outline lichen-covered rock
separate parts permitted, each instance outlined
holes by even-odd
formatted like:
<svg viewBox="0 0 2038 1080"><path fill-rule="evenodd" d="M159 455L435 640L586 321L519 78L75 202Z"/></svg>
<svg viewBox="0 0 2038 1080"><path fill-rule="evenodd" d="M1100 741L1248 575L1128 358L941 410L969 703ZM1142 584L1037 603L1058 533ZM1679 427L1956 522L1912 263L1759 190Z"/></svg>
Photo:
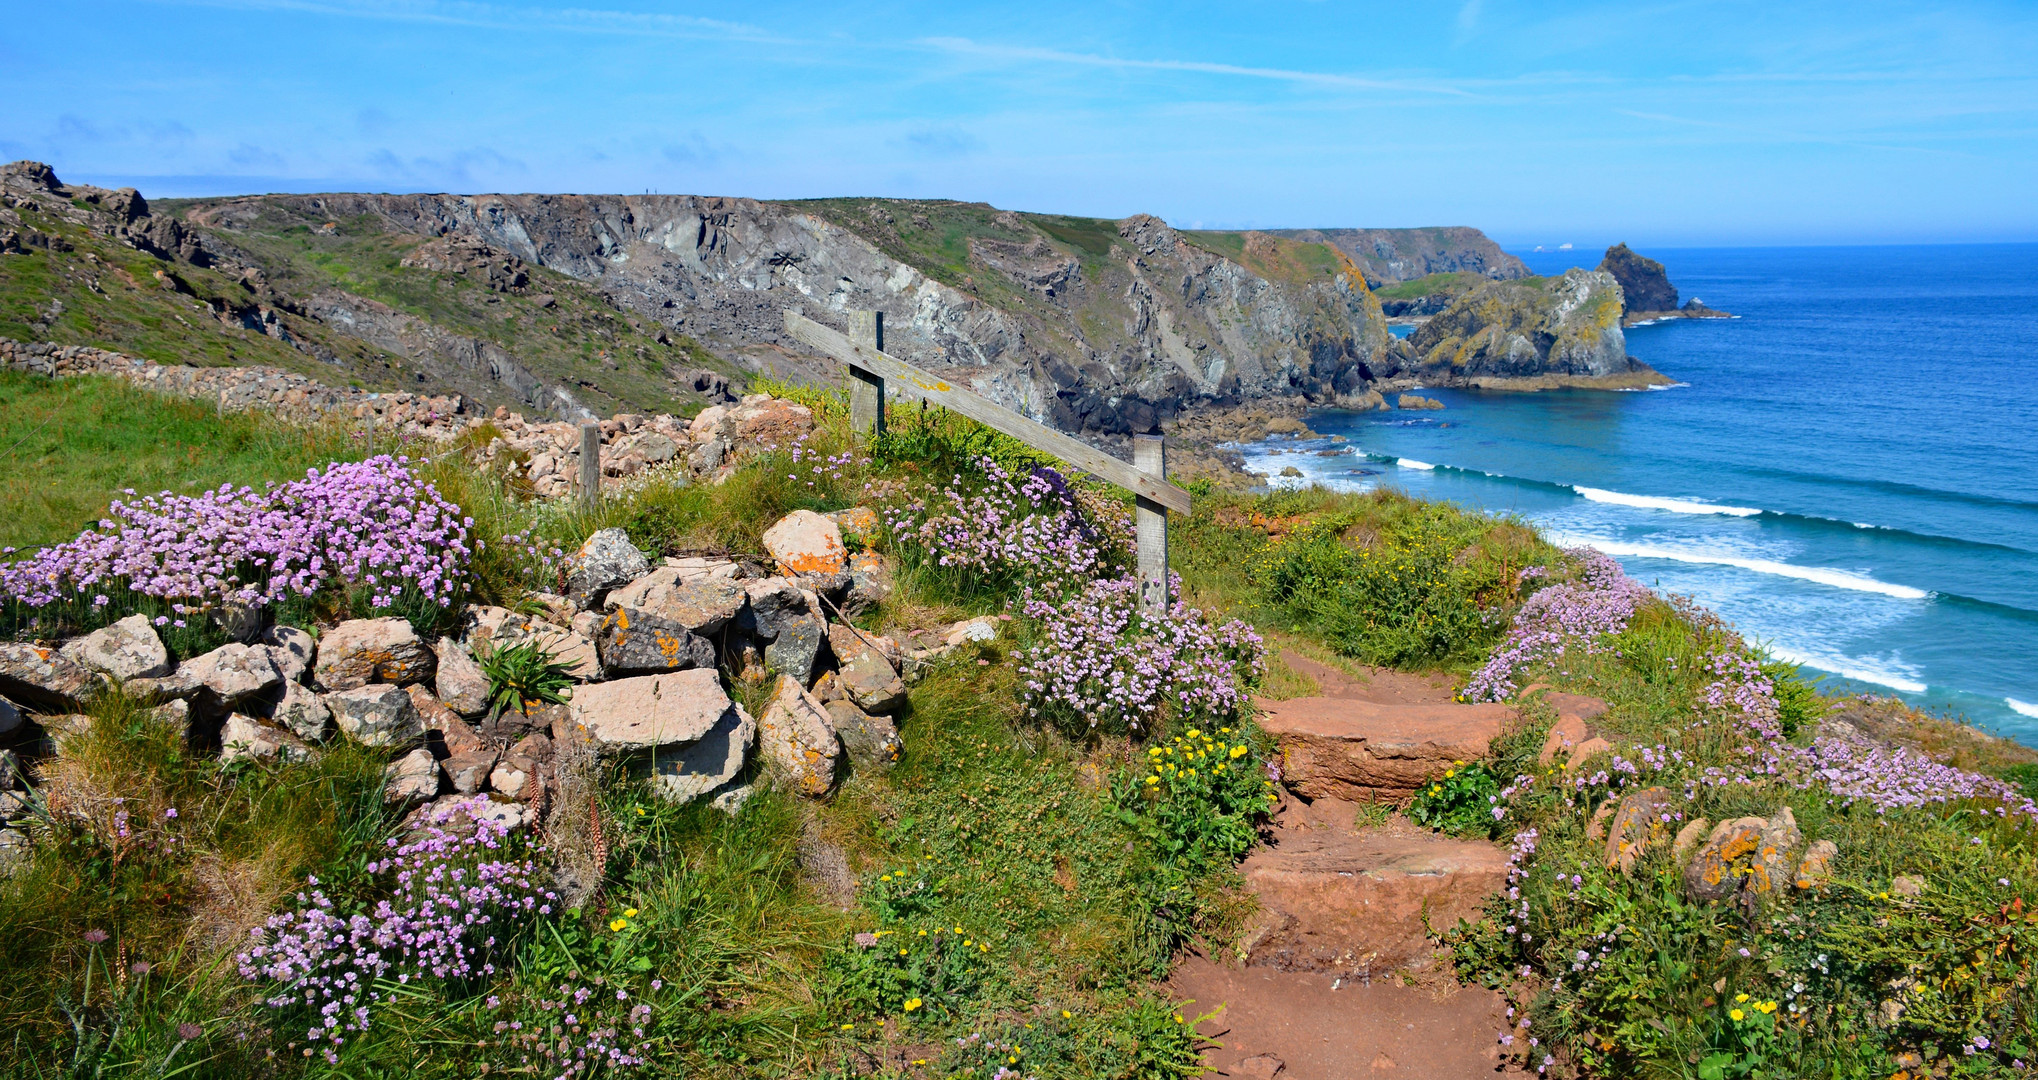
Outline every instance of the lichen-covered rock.
<svg viewBox="0 0 2038 1080"><path fill-rule="evenodd" d="M311 634L299 628L286 626L274 626L264 630L257 642L270 650L272 660L287 681L302 682L315 661L317 644Z"/></svg>
<svg viewBox="0 0 2038 1080"><path fill-rule="evenodd" d="M212 699L229 707L235 707L261 697L271 697L279 693L284 681L267 646L232 643L186 661L162 681L175 683L207 695ZM192 696L188 693L171 696Z"/></svg>
<svg viewBox="0 0 2038 1080"><path fill-rule="evenodd" d="M435 696L455 712L467 717L478 716L488 710L490 697L490 685L486 675L465 645L451 638L440 638L435 648L437 667L433 684Z"/></svg>
<svg viewBox="0 0 2038 1080"><path fill-rule="evenodd" d="M818 615L783 622L778 633L764 648L764 662L769 669L796 679L804 686L812 682L822 657L822 651L826 643L826 625Z"/></svg>
<svg viewBox="0 0 2038 1080"><path fill-rule="evenodd" d="M694 669L675 673L641 676L576 688L570 704L571 721L601 753L622 754L696 741L712 730L731 704L715 669Z"/></svg>
<svg viewBox="0 0 2038 1080"><path fill-rule="evenodd" d="M436 659L405 618L351 619L339 624L319 639L313 675L318 685L328 690L347 690L377 682L402 686L430 680L436 669Z"/></svg>
<svg viewBox="0 0 2038 1080"><path fill-rule="evenodd" d="M136 614L66 643L60 651L65 658L83 667L103 672L117 680L160 677L171 672L171 662L166 648L145 615Z"/></svg>
<svg viewBox="0 0 2038 1080"><path fill-rule="evenodd" d="M91 670L64 657L58 651L31 643L15 642L0 642L0 694L33 707L47 711L75 709L81 699L98 679Z"/></svg>
<svg viewBox="0 0 2038 1080"><path fill-rule="evenodd" d="M419 747L386 768L385 800L391 803L423 802L437 797L441 786L441 773L439 764L428 750Z"/></svg>
<svg viewBox="0 0 2038 1080"><path fill-rule="evenodd" d="M781 571L790 575L833 574L845 570L848 554L839 526L827 517L810 510L797 510L782 518L763 533L762 542L766 553L772 557Z"/></svg>
<svg viewBox="0 0 2038 1080"><path fill-rule="evenodd" d="M867 714L851 700L839 698L825 704L826 710L845 750L856 767L866 771L882 771L897 762L903 750L903 742L892 722L884 716Z"/></svg>
<svg viewBox="0 0 2038 1080"><path fill-rule="evenodd" d="M1604 852L1605 865L1629 874L1644 851L1670 837L1676 814L1670 793L1663 787L1650 787L1632 792L1621 800L1609 826Z"/></svg>
<svg viewBox="0 0 2038 1080"><path fill-rule="evenodd" d="M566 596L585 611L599 609L609 591L649 572L650 566L643 553L631 543L624 529L608 528L596 532L570 557L567 564Z"/></svg>
<svg viewBox="0 0 2038 1080"><path fill-rule="evenodd" d="M736 618L747 602L745 590L730 578L699 574L688 577L688 567L667 564L610 593L606 602L611 610L633 610L656 616L704 637L717 634Z"/></svg>
<svg viewBox="0 0 2038 1080"><path fill-rule="evenodd" d="M894 576L885 558L874 552L862 552L851 556L848 563L849 589L842 603L844 613L857 615L872 609L889 598L896 589Z"/></svg>
<svg viewBox="0 0 2038 1080"><path fill-rule="evenodd" d="M403 747L424 738L425 727L409 693L403 688L388 684L373 684L327 694L325 701L342 733L360 743L374 747Z"/></svg>
<svg viewBox="0 0 2038 1080"><path fill-rule="evenodd" d="M745 586L747 606L739 622L742 628L767 641L774 639L784 626L821 614L812 610L805 592L794 583L782 577L771 577L749 582Z"/></svg>
<svg viewBox="0 0 2038 1080"><path fill-rule="evenodd" d="M1629 362L1621 325L1622 299L1620 287L1608 272L1573 269L1558 277L1517 281L1490 281L1479 284L1394 347L1395 354L1406 358L1402 370L1438 385L1478 385L1480 380L1534 379L1554 377L1601 379L1648 371Z"/></svg>
<svg viewBox="0 0 2038 1080"><path fill-rule="evenodd" d="M775 774L795 792L810 797L824 796L834 787L842 748L827 710L792 676L781 675L775 697L758 724L758 746Z"/></svg>
<svg viewBox="0 0 2038 1080"><path fill-rule="evenodd" d="M1793 877L1792 883L1795 888L1805 890L1816 888L1830 880L1832 863L1838 854L1838 846L1833 840L1823 839L1810 844Z"/></svg>
<svg viewBox="0 0 2038 1080"><path fill-rule="evenodd" d="M845 544L866 546L878 539L880 523L877 513L868 507L858 506L826 513L822 516L835 523Z"/></svg>
<svg viewBox="0 0 2038 1080"><path fill-rule="evenodd" d="M539 771L552 757L551 741L545 735L534 733L521 739L502 755L489 775L489 787L502 797L518 800L527 800L535 794L539 783Z"/></svg>
<svg viewBox="0 0 2038 1080"><path fill-rule="evenodd" d="M849 627L837 624L829 627L829 645L838 662L837 675L842 691L861 711L886 715L903 706L907 698L907 689L884 652Z"/></svg>
<svg viewBox="0 0 2038 1080"><path fill-rule="evenodd" d="M1783 807L1773 818L1745 817L1724 821L1715 826L1685 869L1684 882L1686 894L1696 901L1717 902L1740 896L1758 900L1788 886L1802 840L1789 807Z"/></svg>
<svg viewBox="0 0 2038 1080"><path fill-rule="evenodd" d="M221 761L228 762L243 760L269 760L280 757L288 761L305 760L311 755L309 747L288 730L236 711L230 715L221 729Z"/></svg>
<svg viewBox="0 0 2038 1080"><path fill-rule="evenodd" d="M268 712L268 717L305 742L321 742L327 737L332 720L330 709L318 695L300 683L287 681L281 686L281 695Z"/></svg>
<svg viewBox="0 0 2038 1080"><path fill-rule="evenodd" d="M634 764L634 771L647 777L653 789L666 798L679 802L690 802L713 793L739 776L747 763L757 735L757 721L739 704L732 704L709 732L693 743L641 756Z"/></svg>
<svg viewBox="0 0 2038 1080"><path fill-rule="evenodd" d="M471 749L465 752L452 754L441 762L441 768L456 792L465 795L472 795L484 789L500 755L495 749Z"/></svg>
<svg viewBox="0 0 2038 1080"><path fill-rule="evenodd" d="M682 623L664 616L657 610L620 605L601 622L595 639L602 667L613 677L714 667L716 663L715 647L711 641L694 633Z"/></svg>

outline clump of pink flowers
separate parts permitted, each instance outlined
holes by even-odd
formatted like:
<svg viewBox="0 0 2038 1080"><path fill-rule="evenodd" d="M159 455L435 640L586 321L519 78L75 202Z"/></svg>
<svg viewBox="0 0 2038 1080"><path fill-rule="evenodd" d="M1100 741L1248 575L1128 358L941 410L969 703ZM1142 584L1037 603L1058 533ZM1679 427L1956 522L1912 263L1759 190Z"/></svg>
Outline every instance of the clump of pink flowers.
<svg viewBox="0 0 2038 1080"><path fill-rule="evenodd" d="M1516 613L1508 636L1468 682L1461 694L1469 701L1501 701L1517 691L1516 677L1524 669L1554 661L1573 647L1593 654L1605 647L1601 639L1624 631L1640 604L1651 595L1646 587L1626 575L1615 559L1583 547L1565 552L1580 568L1575 578L1541 588ZM1538 566L1522 572L1522 581L1541 576Z"/></svg>
<svg viewBox="0 0 2038 1080"><path fill-rule="evenodd" d="M473 521L410 471L408 458L385 455L308 471L304 479L261 489L225 486L192 497L165 493L112 503L98 528L22 560L0 565L0 596L31 611L84 605L102 609L130 593L163 600L182 619L228 606L258 607L332 586L369 588L374 607L388 607L407 590L441 605L451 604L466 572Z"/></svg>
<svg viewBox="0 0 2038 1080"><path fill-rule="evenodd" d="M984 456L971 476L957 474L937 495L884 509L883 524L902 552L978 585L998 586L1083 581L1112 569L1125 560L1131 541L1129 521L1099 521L1059 472L1039 466L1023 476Z"/></svg>
<svg viewBox="0 0 2038 1080"><path fill-rule="evenodd" d="M1022 610L1037 623L1040 636L1020 660L1021 698L1030 715L1072 730L1146 731L1165 710L1181 721L1205 724L1234 718L1264 670L1264 640L1246 623L1235 620L1213 627L1200 611L1178 600L1164 612L1141 611L1137 578L1093 580L1077 594L1048 598L1028 597ZM1173 578L1170 591L1180 595L1179 578Z"/></svg>
<svg viewBox="0 0 2038 1080"><path fill-rule="evenodd" d="M556 1080L592 1075L604 1068L614 1073L646 1065L652 1042L647 1030L654 1012L651 1005L633 1000L631 993L600 975L586 982L570 981L542 988L523 1003L516 1019L495 1021L493 1029L504 1064L527 1072L536 1064ZM489 998L491 1007L501 1004L500 998Z"/></svg>
<svg viewBox="0 0 2038 1080"><path fill-rule="evenodd" d="M380 979L410 985L428 981L456 981L494 976L516 932L532 918L550 913L558 897L542 886L536 862L507 850L507 827L480 813L487 800L475 798L432 810L407 840L390 839L388 856L369 865L371 874L390 876L394 893L370 910L344 915L311 877L297 911L274 916L253 933L254 945L236 958L242 976L271 985L267 1006L298 1011L308 1019L304 1039L323 1046L325 1058L334 1063L349 1034L367 1031L382 993L374 987Z"/></svg>

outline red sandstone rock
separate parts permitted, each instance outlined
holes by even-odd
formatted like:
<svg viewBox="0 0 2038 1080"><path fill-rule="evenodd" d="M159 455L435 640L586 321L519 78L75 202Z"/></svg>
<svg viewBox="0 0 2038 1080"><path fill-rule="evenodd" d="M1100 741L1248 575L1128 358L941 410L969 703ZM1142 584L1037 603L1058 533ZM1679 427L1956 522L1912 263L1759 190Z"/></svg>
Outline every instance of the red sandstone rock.
<svg viewBox="0 0 2038 1080"><path fill-rule="evenodd" d="M1478 759L1515 713L1511 707L1500 704L1381 705L1352 699L1300 698L1263 704L1267 711L1261 726L1281 744L1283 779L1293 791L1307 798L1333 797L1355 801L1402 800L1454 763Z"/></svg>

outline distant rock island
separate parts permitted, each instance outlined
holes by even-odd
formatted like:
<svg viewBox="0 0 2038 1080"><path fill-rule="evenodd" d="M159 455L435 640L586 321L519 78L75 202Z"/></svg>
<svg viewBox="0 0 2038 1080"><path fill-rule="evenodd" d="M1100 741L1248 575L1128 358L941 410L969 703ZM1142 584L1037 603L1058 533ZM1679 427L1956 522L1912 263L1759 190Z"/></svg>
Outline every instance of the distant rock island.
<svg viewBox="0 0 2038 1080"><path fill-rule="evenodd" d="M1680 307L1678 290L1669 280L1663 264L1633 251L1623 242L1608 248L1599 269L1612 275L1620 284L1623 295L1623 326L1630 326L1673 318L1732 318L1729 313L1710 308L1695 297Z"/></svg>

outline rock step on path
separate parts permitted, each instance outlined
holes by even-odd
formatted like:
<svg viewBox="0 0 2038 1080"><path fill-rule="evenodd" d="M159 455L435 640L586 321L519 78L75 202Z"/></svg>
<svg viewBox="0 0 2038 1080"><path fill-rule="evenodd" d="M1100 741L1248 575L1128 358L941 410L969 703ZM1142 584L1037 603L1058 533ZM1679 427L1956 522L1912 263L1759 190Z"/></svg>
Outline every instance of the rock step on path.
<svg viewBox="0 0 2038 1080"><path fill-rule="evenodd" d="M1504 1001L1494 991L1457 986L1428 935L1480 917L1486 902L1506 885L1507 852L1496 844L1431 833L1396 817L1384 825L1358 825L1362 803L1406 803L1424 782L1459 763L1479 759L1517 714L1510 705L1457 703L1447 680L1377 669L1354 673L1290 655L1285 662L1317 683L1318 696L1261 702L1263 728L1281 745L1282 782L1289 794L1268 843L1239 868L1261 909L1245 938L1243 967L1193 956L1176 970L1170 988L1198 1014L1224 1006L1200 1031L1224 1045L1205 1054L1209 1066L1223 1076L1324 1080L1372 1076L1460 1078L1503 1070L1498 1037L1506 1025Z"/></svg>

